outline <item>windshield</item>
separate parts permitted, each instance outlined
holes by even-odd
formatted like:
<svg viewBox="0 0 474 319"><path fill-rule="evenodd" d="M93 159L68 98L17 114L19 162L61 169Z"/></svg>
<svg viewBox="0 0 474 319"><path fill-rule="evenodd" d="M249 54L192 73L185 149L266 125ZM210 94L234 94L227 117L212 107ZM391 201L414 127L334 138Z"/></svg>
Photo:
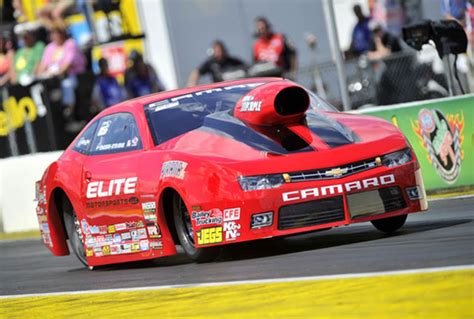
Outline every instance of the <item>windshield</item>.
<svg viewBox="0 0 474 319"><path fill-rule="evenodd" d="M155 145L160 144L180 135L199 128L203 125L204 119L208 116L216 113L225 112L229 113L234 107L241 97L256 87L266 83L259 82L257 83L249 83L211 89L203 91L199 91L151 103L145 106L145 110L154 141ZM335 112L337 110L314 94L308 91L310 98L310 108L314 110Z"/></svg>

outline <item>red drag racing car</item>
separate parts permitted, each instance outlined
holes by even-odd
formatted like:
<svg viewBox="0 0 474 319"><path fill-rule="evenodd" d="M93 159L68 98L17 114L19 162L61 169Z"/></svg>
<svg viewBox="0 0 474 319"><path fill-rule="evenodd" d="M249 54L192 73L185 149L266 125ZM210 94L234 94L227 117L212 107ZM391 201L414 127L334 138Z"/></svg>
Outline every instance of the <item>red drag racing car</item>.
<svg viewBox="0 0 474 319"><path fill-rule="evenodd" d="M71 248L82 263L89 267L154 258L176 254L176 245L181 245L188 256L197 262L210 261L217 257L223 245L272 237L289 235L361 222L371 221L376 228L385 232L393 232L403 225L408 214L428 209L419 165L408 142L398 129L386 121L372 117L340 113L324 101L293 82L274 78L256 78L197 87L155 94L124 102L103 111L88 124L57 161L51 164L37 183L37 213L44 243L56 256L67 255Z"/></svg>

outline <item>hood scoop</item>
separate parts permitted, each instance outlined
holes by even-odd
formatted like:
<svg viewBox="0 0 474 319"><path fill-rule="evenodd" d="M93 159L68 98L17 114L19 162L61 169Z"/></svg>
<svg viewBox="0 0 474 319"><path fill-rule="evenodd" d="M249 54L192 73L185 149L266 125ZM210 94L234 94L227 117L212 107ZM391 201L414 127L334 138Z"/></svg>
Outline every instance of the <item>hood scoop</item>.
<svg viewBox="0 0 474 319"><path fill-rule="evenodd" d="M298 123L305 117L305 112L309 109L310 100L309 96L305 89L292 83L272 82L257 87L244 96L238 101L234 110L234 116L247 124L261 126L271 126Z"/></svg>

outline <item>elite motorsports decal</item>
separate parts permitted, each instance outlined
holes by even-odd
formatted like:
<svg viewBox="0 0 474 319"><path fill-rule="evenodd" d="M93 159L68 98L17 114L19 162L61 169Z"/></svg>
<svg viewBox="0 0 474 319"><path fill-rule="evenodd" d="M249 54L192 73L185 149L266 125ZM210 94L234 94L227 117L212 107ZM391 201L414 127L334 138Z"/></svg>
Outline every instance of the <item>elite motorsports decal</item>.
<svg viewBox="0 0 474 319"><path fill-rule="evenodd" d="M419 139L420 143L427 152L427 159L433 166L440 177L445 181L450 184L454 183L459 176L464 155L462 148L463 139L464 117L463 113L449 114L444 115L439 109L430 109L422 108L419 112L417 121L412 121L412 127Z"/></svg>

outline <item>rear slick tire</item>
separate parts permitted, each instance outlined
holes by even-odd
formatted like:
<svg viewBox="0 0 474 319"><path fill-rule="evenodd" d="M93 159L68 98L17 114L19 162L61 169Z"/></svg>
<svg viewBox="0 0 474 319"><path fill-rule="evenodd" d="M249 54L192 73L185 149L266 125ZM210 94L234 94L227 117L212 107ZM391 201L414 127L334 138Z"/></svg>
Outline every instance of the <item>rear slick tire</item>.
<svg viewBox="0 0 474 319"><path fill-rule="evenodd" d="M407 215L402 215L398 216L390 217L387 218L376 220L371 221L374 227L380 231L387 233L392 233L396 231L402 227L405 223L407 218Z"/></svg>
<svg viewBox="0 0 474 319"><path fill-rule="evenodd" d="M84 238L81 231L80 227L80 223L74 210L70 202L66 198L63 202L63 209L64 223L69 240L69 246L79 260L84 266L88 267L86 256L86 252L84 246Z"/></svg>
<svg viewBox="0 0 474 319"><path fill-rule="evenodd" d="M201 263L210 262L215 260L221 252L221 247L196 248L194 241L194 234L190 215L183 200L177 195L175 195L173 201L173 216L175 227L179 241L186 255L196 262Z"/></svg>

